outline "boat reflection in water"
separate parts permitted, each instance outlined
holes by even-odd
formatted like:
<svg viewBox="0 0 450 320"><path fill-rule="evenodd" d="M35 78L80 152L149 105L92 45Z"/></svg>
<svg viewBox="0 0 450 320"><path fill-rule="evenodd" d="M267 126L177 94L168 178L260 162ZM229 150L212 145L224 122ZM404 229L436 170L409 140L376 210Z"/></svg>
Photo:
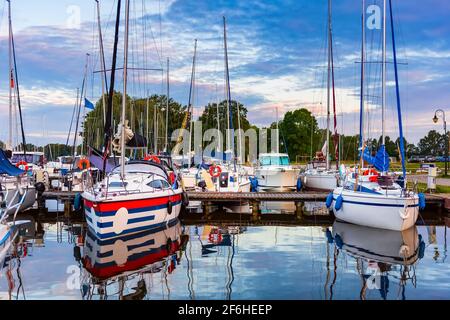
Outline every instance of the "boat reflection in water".
<svg viewBox="0 0 450 320"><path fill-rule="evenodd" d="M415 288L416 284L415 265L419 259L423 258L425 248L425 244L416 227L403 231L396 231L372 228L340 222L334 222L332 232L328 229L326 230L328 242L335 244L335 248L334 259L336 260L339 252L341 250L356 260L356 266L362 282L362 287L360 293L360 299L366 300L367 290L378 290L382 299L387 299L390 283L390 279L393 283L398 282L398 294L402 296L397 298L406 299L405 292L406 286L409 280ZM336 272L330 287L329 297L332 299L332 288L336 281ZM334 264L336 270L336 261Z"/></svg>
<svg viewBox="0 0 450 320"><path fill-rule="evenodd" d="M172 273L180 262L183 252L188 241L189 236L183 234L181 225L179 221L166 229L155 231L148 231L109 240L99 240L88 231L86 235L83 256L80 261L85 270L81 274L81 288L83 299L107 299L111 298L123 300L140 300L146 298L150 292L153 284L153 274L162 273L167 284L167 276Z"/></svg>

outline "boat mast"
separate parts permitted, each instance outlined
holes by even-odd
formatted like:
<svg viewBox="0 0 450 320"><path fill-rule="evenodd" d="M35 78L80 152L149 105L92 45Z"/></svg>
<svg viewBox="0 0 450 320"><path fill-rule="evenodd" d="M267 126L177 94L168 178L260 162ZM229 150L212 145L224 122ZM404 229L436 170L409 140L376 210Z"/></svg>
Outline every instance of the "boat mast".
<svg viewBox="0 0 450 320"><path fill-rule="evenodd" d="M126 115L127 95L127 79L128 57L128 47L129 25L129 0L126 0L125 5L125 26L124 49L124 57L123 80L123 89L122 108L122 112L121 121L122 125L121 140L121 178L124 179L125 175L125 119Z"/></svg>
<svg viewBox="0 0 450 320"><path fill-rule="evenodd" d="M225 71L226 91L227 95L226 96L227 102L228 118L230 134L229 137L229 142L232 152L232 157L234 160L234 168L236 171L236 159L234 155L235 154L234 145L234 138L233 119L232 115L231 96L230 83L229 72L228 55L227 40L226 23L226 19L224 15L223 17L224 39L225 66ZM239 114L238 117L239 120Z"/></svg>
<svg viewBox="0 0 450 320"><path fill-rule="evenodd" d="M383 33L382 56L382 146L386 145L385 144L385 119L386 97L386 0L384 0L383 3Z"/></svg>
<svg viewBox="0 0 450 320"><path fill-rule="evenodd" d="M85 97L86 83L88 67L89 59L90 54L88 52L86 55L86 61L84 75L82 85L81 92L78 103L78 108L76 118L76 123L74 135L73 146L73 157L75 160L77 149L77 143L79 124L83 97ZM74 166L75 165L75 161L74 160L73 165Z"/></svg>
<svg viewBox="0 0 450 320"><path fill-rule="evenodd" d="M329 170L330 168L330 158L329 154L330 146L330 110L331 78L331 0L328 0L328 65L327 88L327 127L326 138L327 136L326 143L326 169Z"/></svg>
<svg viewBox="0 0 450 320"><path fill-rule="evenodd" d="M334 63L333 39L332 18L332 11L331 0L330 1L330 51L331 71L331 75L333 106L334 128L334 134L333 138L335 151L336 169L340 168L339 167L339 141L337 129L337 124L336 101L335 84Z"/></svg>
<svg viewBox="0 0 450 320"><path fill-rule="evenodd" d="M364 167L363 148L364 140L365 142L364 135L364 107L365 99L364 94L365 72L365 14L365 0L362 0L362 36L361 59L361 76L360 99L360 119L359 146L361 150L360 159L360 165L362 169Z"/></svg>
<svg viewBox="0 0 450 320"><path fill-rule="evenodd" d="M12 150L13 146L13 127L12 104L13 86L14 77L13 79L12 55L12 30L11 9L11 5L10 0L7 0L8 4L8 9L9 31L9 44L8 42L9 50L9 72L8 76L10 77L9 94L9 124L8 149Z"/></svg>
<svg viewBox="0 0 450 320"><path fill-rule="evenodd" d="M168 57L167 59L167 77L166 75L167 81L167 93L166 110L166 114L165 137L165 148L164 148L167 153L168 150L168 132L169 112L169 106L170 86L170 72L169 74L170 62Z"/></svg>
<svg viewBox="0 0 450 320"><path fill-rule="evenodd" d="M26 155L26 140L24 130L24 126L22 112L20 96L19 82L18 77L16 57L14 37L12 29L12 21L11 16L9 21L10 29L10 43L12 50L12 61L11 76L10 91L11 87L15 89L17 96L17 103L21 127L22 143L24 155ZM10 11L10 2L9 4L9 13Z"/></svg>
<svg viewBox="0 0 450 320"><path fill-rule="evenodd" d="M405 150L403 134L402 116L401 109L401 105L400 92L398 74L398 69L396 49L395 34L393 16L392 4L392 0L389 0L390 17L392 37L393 56L394 60L395 79L396 85L396 91L398 115L399 130L400 138L400 153L404 183L404 189L407 186L406 179L405 154Z"/></svg>
<svg viewBox="0 0 450 320"><path fill-rule="evenodd" d="M98 22L99 42L101 66L101 67L103 71L102 82L102 96L103 114L103 118L105 124L106 122L106 98L105 94L108 90L107 78L106 67L104 51L103 40L101 25L100 11L100 7L99 0L95 0L97 4L97 16Z"/></svg>
<svg viewBox="0 0 450 320"><path fill-rule="evenodd" d="M119 35L120 22L121 4L121 0L118 0L117 6L117 10L114 41L112 62L111 73L111 78L108 97L108 103L107 107L106 120L104 130L103 166L103 172L107 171L106 170L106 164L108 157L111 144L111 139L113 132L112 125L114 125L112 116L113 114L113 100L114 94L115 76L117 57L117 51Z"/></svg>
<svg viewBox="0 0 450 320"><path fill-rule="evenodd" d="M188 107L188 114L190 126L189 135L189 149L188 153L189 165L191 162L192 141L193 129L193 108L195 92L195 84L196 66L197 44L197 39L195 39L194 48L194 54L192 67L191 78Z"/></svg>
<svg viewBox="0 0 450 320"><path fill-rule="evenodd" d="M279 153L279 122L278 107L276 107L276 128L277 132L276 147L276 153Z"/></svg>
<svg viewBox="0 0 450 320"><path fill-rule="evenodd" d="M221 135L220 126L220 119L219 104L218 91L218 87L216 83L216 103L217 121L218 139L218 146L217 151L218 153L221 151L222 147Z"/></svg>

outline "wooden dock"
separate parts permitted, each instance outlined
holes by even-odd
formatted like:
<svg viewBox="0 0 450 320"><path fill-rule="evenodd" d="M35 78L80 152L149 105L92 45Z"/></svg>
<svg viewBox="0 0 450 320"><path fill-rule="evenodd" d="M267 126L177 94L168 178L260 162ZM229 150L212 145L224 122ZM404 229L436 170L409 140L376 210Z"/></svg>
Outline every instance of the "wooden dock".
<svg viewBox="0 0 450 320"><path fill-rule="evenodd" d="M188 197L190 201L197 201L213 203L228 202L250 202L250 203L267 201L292 202L303 202L307 201L318 202L324 202L328 194L327 192L317 192L305 191L303 192L257 192L253 193L218 192L188 192ZM434 194L426 194L426 203L430 205L437 205L438 207L450 210L450 195ZM78 192L45 191L41 197L44 200L51 200L72 201Z"/></svg>

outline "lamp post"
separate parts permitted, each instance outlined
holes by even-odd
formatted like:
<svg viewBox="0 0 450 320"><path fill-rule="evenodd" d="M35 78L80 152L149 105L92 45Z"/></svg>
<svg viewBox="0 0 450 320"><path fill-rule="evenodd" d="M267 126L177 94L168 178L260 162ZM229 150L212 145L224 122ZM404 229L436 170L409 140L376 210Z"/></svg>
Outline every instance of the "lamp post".
<svg viewBox="0 0 450 320"><path fill-rule="evenodd" d="M435 114L433 118L433 122L436 123L438 122L439 118L439 116L442 117L444 125L445 143L446 143L445 150L445 176L447 176L448 170L448 166L449 148L449 144L447 130L446 123L445 112L441 109L439 109L435 111Z"/></svg>

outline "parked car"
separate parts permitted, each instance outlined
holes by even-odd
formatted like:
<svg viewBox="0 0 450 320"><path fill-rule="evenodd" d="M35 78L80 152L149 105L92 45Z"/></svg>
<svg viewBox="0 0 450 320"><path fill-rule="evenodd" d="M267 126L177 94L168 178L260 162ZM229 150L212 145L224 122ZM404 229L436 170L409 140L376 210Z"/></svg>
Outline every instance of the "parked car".
<svg viewBox="0 0 450 320"><path fill-rule="evenodd" d="M416 163L420 162L419 159L419 157L417 156L411 156L408 160L409 163Z"/></svg>
<svg viewBox="0 0 450 320"><path fill-rule="evenodd" d="M426 162L434 162L436 161L436 157L432 156L426 156L425 159Z"/></svg>
<svg viewBox="0 0 450 320"><path fill-rule="evenodd" d="M436 156L436 161L439 162L446 162L446 157L444 156L438 156L437 158ZM449 158L447 158L447 162L449 162L450 160Z"/></svg>

